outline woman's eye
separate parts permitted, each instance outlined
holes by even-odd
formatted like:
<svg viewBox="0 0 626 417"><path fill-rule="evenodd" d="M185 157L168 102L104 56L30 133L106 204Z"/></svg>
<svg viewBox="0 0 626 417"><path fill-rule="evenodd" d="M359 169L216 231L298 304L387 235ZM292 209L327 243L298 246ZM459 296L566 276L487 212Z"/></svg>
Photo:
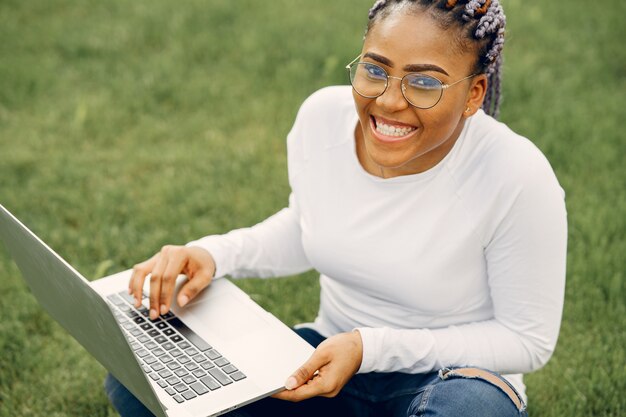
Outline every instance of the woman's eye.
<svg viewBox="0 0 626 417"><path fill-rule="evenodd" d="M384 80L388 77L387 76L384 70L378 66L369 64L365 64L366 73L369 78L377 80Z"/></svg>
<svg viewBox="0 0 626 417"><path fill-rule="evenodd" d="M430 90L435 89L439 89L443 86L440 81L432 77L424 75L415 75L407 77L407 82L409 87L413 88Z"/></svg>

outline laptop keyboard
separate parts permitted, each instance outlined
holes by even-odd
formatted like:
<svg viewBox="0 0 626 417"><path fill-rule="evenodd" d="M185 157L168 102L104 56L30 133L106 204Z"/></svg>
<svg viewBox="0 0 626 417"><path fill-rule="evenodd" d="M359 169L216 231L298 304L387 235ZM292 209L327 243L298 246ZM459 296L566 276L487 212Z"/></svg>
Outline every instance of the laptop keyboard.
<svg viewBox="0 0 626 417"><path fill-rule="evenodd" d="M135 298L124 291L107 297L113 312L145 373L179 404L242 380L247 377L215 349L196 334L171 312L161 316L155 320L149 319L149 310L143 305L139 308L134 307ZM143 293L143 299L148 297Z"/></svg>

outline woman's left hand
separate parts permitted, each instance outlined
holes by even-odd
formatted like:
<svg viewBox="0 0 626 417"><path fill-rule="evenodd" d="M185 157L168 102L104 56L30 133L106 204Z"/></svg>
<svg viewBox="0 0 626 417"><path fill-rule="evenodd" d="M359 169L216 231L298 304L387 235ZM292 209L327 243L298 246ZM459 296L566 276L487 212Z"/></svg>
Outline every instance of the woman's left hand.
<svg viewBox="0 0 626 417"><path fill-rule="evenodd" d="M291 376L287 380L285 385L287 389L272 396L275 398L296 402L316 396L331 397L336 396L353 375L357 372L361 365L363 348L360 333L356 330L351 332L338 334L327 339L318 346L308 361L304 364Z"/></svg>

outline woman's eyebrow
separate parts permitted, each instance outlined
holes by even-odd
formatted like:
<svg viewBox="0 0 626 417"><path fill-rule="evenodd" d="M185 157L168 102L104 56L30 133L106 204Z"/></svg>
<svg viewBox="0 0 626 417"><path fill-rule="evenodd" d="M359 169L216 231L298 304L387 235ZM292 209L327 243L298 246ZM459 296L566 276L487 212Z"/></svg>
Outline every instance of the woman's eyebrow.
<svg viewBox="0 0 626 417"><path fill-rule="evenodd" d="M449 76L449 75L445 70L438 66L431 64L408 64L410 65L406 65L403 69L408 72L413 72L432 71L439 72Z"/></svg>
<svg viewBox="0 0 626 417"><path fill-rule="evenodd" d="M439 72L448 76L449 75L445 70L438 66L433 64L407 64L403 69L407 72L413 72L432 71ZM370 58L373 60L392 68L394 67L392 61L385 57L372 52L368 52L363 55L363 58Z"/></svg>

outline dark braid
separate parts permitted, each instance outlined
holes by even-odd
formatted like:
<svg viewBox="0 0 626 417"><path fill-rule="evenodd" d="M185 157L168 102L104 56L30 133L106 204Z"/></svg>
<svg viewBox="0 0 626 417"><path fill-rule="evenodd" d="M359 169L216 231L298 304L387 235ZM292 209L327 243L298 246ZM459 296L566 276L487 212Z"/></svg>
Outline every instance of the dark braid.
<svg viewBox="0 0 626 417"><path fill-rule="evenodd" d="M482 107L487 114L498 117L501 98L501 79L502 53L506 22L506 18L499 0L377 0L369 12L368 31L379 20L384 18L396 10L407 5L419 6L422 11L430 10L441 26L445 29L455 26L462 30L462 35L459 39L459 46L465 50L472 46L471 40L478 46L478 59L476 64L475 73L486 73L488 78L488 86Z"/></svg>

